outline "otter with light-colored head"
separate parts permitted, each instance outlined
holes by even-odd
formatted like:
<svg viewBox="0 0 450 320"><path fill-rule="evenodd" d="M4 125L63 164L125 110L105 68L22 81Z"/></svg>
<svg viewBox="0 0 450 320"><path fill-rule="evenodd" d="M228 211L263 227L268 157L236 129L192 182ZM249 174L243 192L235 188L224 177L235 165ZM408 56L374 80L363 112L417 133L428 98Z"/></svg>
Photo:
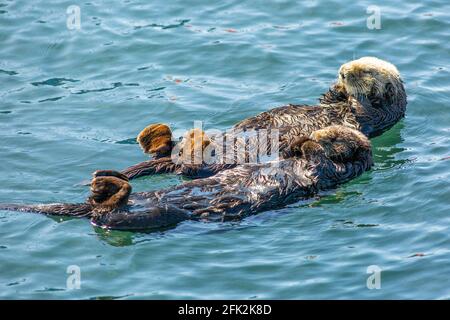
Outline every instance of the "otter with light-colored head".
<svg viewBox="0 0 450 320"><path fill-rule="evenodd" d="M339 69L337 80L320 99L317 105L290 104L275 108L238 122L233 128L236 132L245 132L253 130L278 130L280 139L280 154L285 155L296 154L300 150L284 148L292 144L299 146L305 137L309 137L312 132L327 127L339 125L355 129L370 138L379 135L393 126L405 115L407 102L405 89L399 72L393 64L375 57L364 57L343 64ZM149 174L175 172L185 174L185 171L180 171L179 164L173 164L168 157L162 164L160 158L153 161L147 161L128 168L122 172L131 179ZM170 130L167 126L159 124L150 127L164 131L164 139L162 143L153 130L145 130L139 135L141 144L145 150L158 150L150 153L159 157L167 155L168 151L173 145L169 143L170 137ZM199 139L189 134L185 137L181 145L188 146L198 145L202 142L202 151L207 146L215 146L214 136L209 138L201 132L194 131ZM205 171L212 175L225 168L215 166ZM186 156L193 153L186 152Z"/></svg>
<svg viewBox="0 0 450 320"><path fill-rule="evenodd" d="M406 100L405 92L402 80L399 72L394 65L386 61L373 57L364 57L346 63L340 66L337 84L337 88L343 88L347 94L356 98L381 99L387 99L392 103L397 103L401 100Z"/></svg>

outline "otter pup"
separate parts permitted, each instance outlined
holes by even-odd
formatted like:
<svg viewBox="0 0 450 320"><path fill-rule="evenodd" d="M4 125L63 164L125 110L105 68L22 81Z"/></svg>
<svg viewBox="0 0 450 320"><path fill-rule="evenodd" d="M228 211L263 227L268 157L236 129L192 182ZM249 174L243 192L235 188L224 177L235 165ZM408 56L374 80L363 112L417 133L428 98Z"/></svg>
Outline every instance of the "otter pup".
<svg viewBox="0 0 450 320"><path fill-rule="evenodd" d="M320 191L332 188L362 174L371 167L372 163L370 142L361 132L344 126L332 126L315 131L307 137L298 137L287 148L290 154L286 159L254 165L242 165L220 172L212 177L194 180L175 186L160 190L149 192L131 193L131 187L126 176L118 172L108 170L95 172L91 187L91 195L85 204L21 205L0 205L0 210L10 210L79 217L90 217L94 225L111 229L134 230L172 225L184 220L198 220L217 221L236 220L265 210L274 209L311 197Z"/></svg>
<svg viewBox="0 0 450 320"><path fill-rule="evenodd" d="M372 57L364 57L344 64L340 67L337 82L320 98L320 102L317 106L297 105L289 105L276 108L239 122L232 128L236 131L243 131L267 129L278 129L280 136L280 150L282 154L286 148L295 136L306 136L315 130L334 125L342 125L359 130L370 138L378 135L391 127L403 117L406 109L406 95L402 80L396 67L388 62ZM153 159L130 167L122 171L130 180L142 176L160 173L176 173L186 175L192 178L206 177L238 164L234 162L223 164L219 161L213 164L198 164L194 165L179 161L175 163L167 153L153 152ZM166 151L173 147L172 142L167 139L163 142L150 138L145 140L138 140L145 153L148 149L157 150L162 149ZM145 135L146 131L152 128L158 129L168 136L171 135L169 126L157 124L146 128L140 135ZM214 137L209 138L202 135L202 139L209 141L210 147L214 144ZM202 150L208 146L202 145ZM222 148L220 144L216 147Z"/></svg>

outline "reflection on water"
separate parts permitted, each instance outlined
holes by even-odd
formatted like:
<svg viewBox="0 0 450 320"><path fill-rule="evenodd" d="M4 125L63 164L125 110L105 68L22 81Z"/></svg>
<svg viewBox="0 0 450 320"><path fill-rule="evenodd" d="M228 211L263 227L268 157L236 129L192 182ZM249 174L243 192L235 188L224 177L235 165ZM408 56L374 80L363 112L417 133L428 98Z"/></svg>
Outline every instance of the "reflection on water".
<svg viewBox="0 0 450 320"><path fill-rule="evenodd" d="M362 193L357 191L347 191L339 189L334 191L331 195L329 191L329 193L327 194L323 194L317 197L318 200L314 201L309 204L304 206L305 207L317 207L323 205L332 204L336 204L342 201L346 201L349 197L357 197L362 195ZM358 181L354 182L358 184Z"/></svg>
<svg viewBox="0 0 450 320"><path fill-rule="evenodd" d="M123 246L128 246L133 244L133 235L131 232L121 231L108 230L96 227L93 227L95 233L99 239L103 241L112 246L122 247Z"/></svg>
<svg viewBox="0 0 450 320"><path fill-rule="evenodd" d="M167 231L172 230L176 228L176 226L170 226L163 228L150 228L147 230L141 230L138 232L134 232L102 229L98 227L93 227L94 231L98 238L108 244L115 247L121 247L133 245L162 238L164 237Z"/></svg>
<svg viewBox="0 0 450 320"><path fill-rule="evenodd" d="M406 149L400 146L404 141L401 134L402 130L404 127L404 119L390 129L388 133L377 137L371 140L372 144L373 156L375 165L373 169L374 171L383 170L388 170L401 167L413 163L416 159L405 159L398 155Z"/></svg>

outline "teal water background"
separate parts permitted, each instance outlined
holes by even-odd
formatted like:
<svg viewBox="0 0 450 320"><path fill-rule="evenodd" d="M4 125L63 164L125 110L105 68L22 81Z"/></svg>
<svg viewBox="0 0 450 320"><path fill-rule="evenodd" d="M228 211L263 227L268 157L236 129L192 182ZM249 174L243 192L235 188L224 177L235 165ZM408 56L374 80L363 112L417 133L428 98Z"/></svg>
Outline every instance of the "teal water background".
<svg viewBox="0 0 450 320"><path fill-rule="evenodd" d="M88 220L62 220L31 214L0 211L0 298L71 299L123 298L284 299L450 299L450 150L450 6L447 1L363 1L353 4L340 1L97 1L32 1L0 0L0 202L39 203L84 201L89 189L81 184L96 168L120 169L146 159L134 141L141 128L153 122L166 122L176 129L191 129L194 120L203 120L206 128L225 129L244 118L285 103L314 103L336 77L339 65L354 58L371 55L393 62L404 76L409 101L406 118L380 137L373 139L375 166L370 172L319 198L245 219L239 223L214 223L184 222L175 228L149 233L109 232L92 228ZM144 178L132 183L135 191L154 189L178 183L182 180L171 175ZM371 30L366 27L368 5L378 5L381 11L381 30ZM81 10L81 30L68 30L66 8L77 4ZM81 267L81 289L66 288L67 269L71 264ZM367 289L367 268L373 264L381 268L381 289Z"/></svg>

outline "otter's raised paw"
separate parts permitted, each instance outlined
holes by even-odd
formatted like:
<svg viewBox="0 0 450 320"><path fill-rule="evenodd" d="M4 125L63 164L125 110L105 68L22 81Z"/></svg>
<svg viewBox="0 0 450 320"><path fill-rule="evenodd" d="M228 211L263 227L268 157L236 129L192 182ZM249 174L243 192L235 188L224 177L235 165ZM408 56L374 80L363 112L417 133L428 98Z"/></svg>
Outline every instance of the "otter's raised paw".
<svg viewBox="0 0 450 320"><path fill-rule="evenodd" d="M140 145L144 152L153 155L154 157L158 157L169 156L172 150L173 146L172 137L172 133L170 129L167 125L163 124L154 124L147 127L140 132L137 138L137 141Z"/></svg>

